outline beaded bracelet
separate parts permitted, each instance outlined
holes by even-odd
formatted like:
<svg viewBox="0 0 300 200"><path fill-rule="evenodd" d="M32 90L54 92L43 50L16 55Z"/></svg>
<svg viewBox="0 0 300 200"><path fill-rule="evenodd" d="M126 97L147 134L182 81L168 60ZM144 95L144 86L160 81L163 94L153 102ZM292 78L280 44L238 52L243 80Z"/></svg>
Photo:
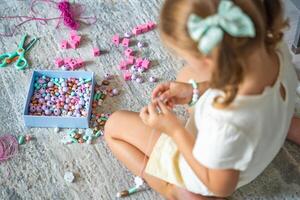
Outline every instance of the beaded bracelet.
<svg viewBox="0 0 300 200"><path fill-rule="evenodd" d="M193 79L189 80L189 82L191 85L193 89L193 94L192 99L189 104L190 107L195 105L199 99L200 98L200 94L199 92L197 83L193 80L191 80Z"/></svg>

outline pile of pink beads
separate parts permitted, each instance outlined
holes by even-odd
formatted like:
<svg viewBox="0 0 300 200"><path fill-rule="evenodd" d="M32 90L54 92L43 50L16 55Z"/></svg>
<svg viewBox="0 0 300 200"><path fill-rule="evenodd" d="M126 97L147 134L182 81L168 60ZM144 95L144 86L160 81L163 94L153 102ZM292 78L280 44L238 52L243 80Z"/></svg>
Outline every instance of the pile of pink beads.
<svg viewBox="0 0 300 200"><path fill-rule="evenodd" d="M91 98L92 84L91 79L75 78L52 78L44 76L35 77L34 90L29 107L29 115L44 116L57 116L80 117L86 117L88 113L90 98Z"/></svg>
<svg viewBox="0 0 300 200"><path fill-rule="evenodd" d="M128 32L124 34L124 37L121 37L117 34L113 36L112 41L113 44L118 47L120 45L124 47L124 56L125 58L121 60L119 64L118 69L122 71L124 80L129 81L134 81L138 83L142 83L145 81L143 77L143 73L151 68L151 62L152 61L147 58L143 58L139 56L140 52L138 50L140 50L145 47L147 47L145 43L140 41L137 44L138 49L136 52L134 49L130 47L133 43L130 39L135 36L148 32L155 29L156 25L154 22L148 22L148 23L137 26L131 31L133 32ZM153 77L149 77L149 82L156 82L157 78Z"/></svg>

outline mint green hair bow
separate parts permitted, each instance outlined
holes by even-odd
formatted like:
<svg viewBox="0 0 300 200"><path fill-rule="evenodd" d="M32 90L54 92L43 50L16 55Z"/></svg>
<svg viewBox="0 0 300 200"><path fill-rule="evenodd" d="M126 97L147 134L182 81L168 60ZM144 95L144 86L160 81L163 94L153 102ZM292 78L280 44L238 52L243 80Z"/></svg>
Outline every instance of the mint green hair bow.
<svg viewBox="0 0 300 200"><path fill-rule="evenodd" d="M202 53L206 55L210 53L223 39L225 32L234 37L249 37L253 38L256 34L254 25L250 17L246 14L237 6L233 2L229 0L221 0L218 9L218 13L203 19L195 14L191 14L188 19L187 26L190 36L194 41L199 42L198 48Z"/></svg>

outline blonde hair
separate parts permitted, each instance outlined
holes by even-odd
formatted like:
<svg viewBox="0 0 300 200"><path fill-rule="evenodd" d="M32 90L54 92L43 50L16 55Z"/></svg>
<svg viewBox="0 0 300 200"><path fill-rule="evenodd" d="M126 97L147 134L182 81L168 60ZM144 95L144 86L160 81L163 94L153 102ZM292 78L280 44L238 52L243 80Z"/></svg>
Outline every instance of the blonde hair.
<svg viewBox="0 0 300 200"><path fill-rule="evenodd" d="M255 26L256 32L256 37L252 38L241 38L233 37L225 33L224 38L218 47L218 51L217 66L212 75L210 82L210 87L224 91L225 95L215 98L214 105L220 108L224 108L231 104L235 98L238 92L238 86L243 81L244 75L246 57L253 53L259 47L264 43L270 52L274 51L278 42L282 40L283 34L283 30L288 24L284 18L282 5L280 0L231 0L238 6L251 18ZM170 44L186 51L198 58L203 56L197 47L197 43L193 41L188 32L187 27L187 18L193 13L204 18L216 14L220 0L166 0L160 15L160 23L159 27L161 36L167 45Z"/></svg>

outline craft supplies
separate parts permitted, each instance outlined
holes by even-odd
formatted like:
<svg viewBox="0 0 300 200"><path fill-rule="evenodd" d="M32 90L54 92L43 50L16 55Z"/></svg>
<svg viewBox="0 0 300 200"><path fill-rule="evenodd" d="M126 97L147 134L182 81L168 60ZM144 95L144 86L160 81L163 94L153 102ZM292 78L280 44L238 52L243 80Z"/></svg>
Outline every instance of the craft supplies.
<svg viewBox="0 0 300 200"><path fill-rule="evenodd" d="M71 172L65 172L64 176L64 180L67 182L72 183L74 181L75 177L73 173Z"/></svg>
<svg viewBox="0 0 300 200"><path fill-rule="evenodd" d="M84 62L83 59L79 58L66 58L64 59L60 58L56 58L54 61L55 66L64 70L72 70L72 71L82 68L84 66Z"/></svg>
<svg viewBox="0 0 300 200"><path fill-rule="evenodd" d="M18 140L13 135L9 134L5 134L5 135L0 136L0 164L3 161L7 160L15 155L18 151Z"/></svg>
<svg viewBox="0 0 300 200"><path fill-rule="evenodd" d="M149 82L153 82L151 83L157 82L157 78L156 78L152 76L149 78Z"/></svg>
<svg viewBox="0 0 300 200"><path fill-rule="evenodd" d="M138 83L143 83L144 81L142 77L137 77L135 81Z"/></svg>
<svg viewBox="0 0 300 200"><path fill-rule="evenodd" d="M128 38L124 38L122 41L123 48L124 47L129 47L130 45L130 39Z"/></svg>
<svg viewBox="0 0 300 200"><path fill-rule="evenodd" d="M133 35L129 32L126 32L124 35L125 38L131 38L132 36Z"/></svg>
<svg viewBox="0 0 300 200"><path fill-rule="evenodd" d="M26 127L46 127L75 128L88 128L91 114L92 98L94 95L94 73L82 71L34 71L32 77L27 97L23 115Z"/></svg>
<svg viewBox="0 0 300 200"><path fill-rule="evenodd" d="M156 25L154 22L147 22L149 23L139 25L133 28L132 32L134 35L138 35L144 33L145 33L154 29L155 29Z"/></svg>
<svg viewBox="0 0 300 200"><path fill-rule="evenodd" d="M118 46L120 43L120 38L118 34L117 34L113 36L112 41L114 45Z"/></svg>
<svg viewBox="0 0 300 200"><path fill-rule="evenodd" d="M93 56L95 57L100 56L100 49L98 48L93 48Z"/></svg>
<svg viewBox="0 0 300 200"><path fill-rule="evenodd" d="M84 22L86 25L90 25L94 24L98 19L94 16L86 17L82 16L85 10L84 5L77 3L71 3L67 0L64 0L57 2L53 0L32 0L30 8L31 13L27 17L26 15L22 16L21 15L11 16L0 16L0 21L9 20L15 20L13 19L21 20L21 22L9 28L10 33L5 32L0 34L0 36L5 36L10 37L14 35L17 29L28 22L32 21L36 21L43 22L42 25L46 25L48 21L56 20L58 21L56 27L57 29L62 23L67 27L73 30L77 30L80 26L80 22ZM45 3L54 5L61 14L57 16L45 18L37 16L41 15L34 9L37 3ZM50 13L49 10L52 6L48 8L44 6L43 8Z"/></svg>
<svg viewBox="0 0 300 200"><path fill-rule="evenodd" d="M145 47L145 43L144 43L140 41L140 42L137 43L138 48L142 48Z"/></svg>
<svg viewBox="0 0 300 200"><path fill-rule="evenodd" d="M25 53L31 49L36 42L37 40L37 38L32 39L27 45L24 44L26 40L27 36L27 34L25 34L22 38L20 44L19 42L18 48L15 52L9 53L5 53L1 55L0 56L0 68L4 67L9 64L15 61L16 61L15 67L20 70L24 70L28 65L28 63L24 56L25 56Z"/></svg>
<svg viewBox="0 0 300 200"><path fill-rule="evenodd" d="M102 130L98 130L96 131L93 129L86 129L85 133L80 133L78 129L73 129L69 131L68 131L66 135L64 136L62 140L61 140L63 144L71 144L75 143L84 144L82 143L92 144L93 140L97 139L99 137L104 135Z"/></svg>
<svg viewBox="0 0 300 200"><path fill-rule="evenodd" d="M60 43L60 48L63 49L68 49L70 47L73 49L77 49L79 47L81 40L82 37L78 35L77 31L72 30L69 35L70 35L69 40L62 40Z"/></svg>
<svg viewBox="0 0 300 200"><path fill-rule="evenodd" d="M23 135L19 135L21 136L18 136L18 144L20 145L25 144L25 137Z"/></svg>
<svg viewBox="0 0 300 200"><path fill-rule="evenodd" d="M32 140L32 136L28 134L26 135L25 136L25 140L26 142L30 142Z"/></svg>
<svg viewBox="0 0 300 200"><path fill-rule="evenodd" d="M87 79L77 78L52 78L45 76L41 76L39 77L35 77L34 88L33 94L29 106L29 115L34 115L39 116L43 115L50 116L59 116L80 117L88 115L86 111L89 105L89 101L91 97L91 91L92 87L91 80Z"/></svg>

